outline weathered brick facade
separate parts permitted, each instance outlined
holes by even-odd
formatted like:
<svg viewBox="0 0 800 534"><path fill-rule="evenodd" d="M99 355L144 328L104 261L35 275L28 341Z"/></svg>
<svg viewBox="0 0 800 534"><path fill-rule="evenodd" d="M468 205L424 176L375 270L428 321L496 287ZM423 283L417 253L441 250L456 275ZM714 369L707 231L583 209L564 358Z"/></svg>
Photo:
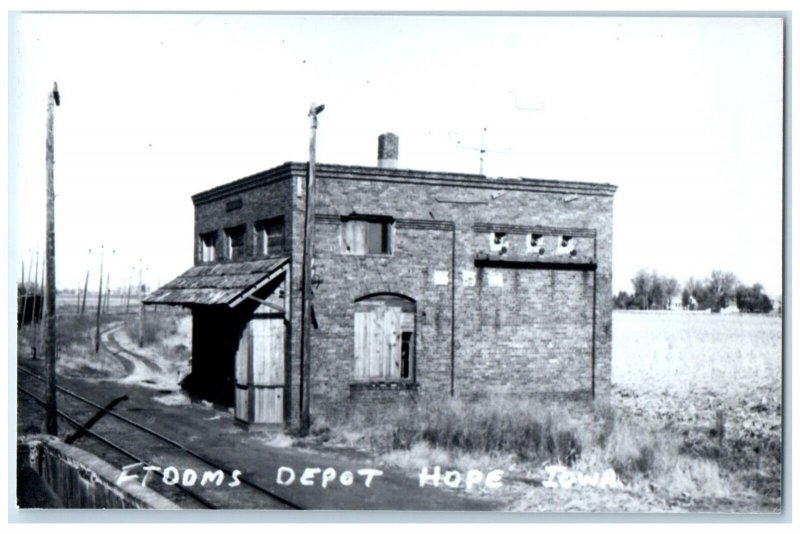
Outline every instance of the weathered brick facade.
<svg viewBox="0 0 800 534"><path fill-rule="evenodd" d="M410 395L422 401L455 396L467 398L500 395L588 398L605 395L610 385L612 204L614 185L520 179L488 179L482 176L318 164L314 259L314 309L318 327L311 332L310 413L349 409L363 404L407 402ZM294 424L300 418L300 353L302 296L301 285L306 163L287 163L279 167L194 196L196 263L202 262L200 234L245 224L244 260L258 257L254 223L260 220L284 216L285 250L279 253L291 258L286 365L285 421ZM377 294L400 295L415 302L412 376L402 380L354 380L354 316L360 299ZM387 254L347 254L342 247L343 216L387 216L391 222L391 252ZM575 249L573 254L557 254L564 242Z"/></svg>

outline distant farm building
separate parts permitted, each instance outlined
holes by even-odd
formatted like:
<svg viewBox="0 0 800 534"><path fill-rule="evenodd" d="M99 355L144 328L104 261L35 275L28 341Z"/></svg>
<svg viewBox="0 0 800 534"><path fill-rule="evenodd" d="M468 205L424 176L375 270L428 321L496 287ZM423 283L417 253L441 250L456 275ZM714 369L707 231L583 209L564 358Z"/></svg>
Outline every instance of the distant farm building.
<svg viewBox="0 0 800 534"><path fill-rule="evenodd" d="M397 137L387 133L380 141L379 167L317 164L311 352L309 361L301 363L302 272L307 163L288 163L192 196L195 212L195 266L146 297L144 303L180 305L191 308L193 316L192 372L185 385L193 395L234 408L236 418L245 423L298 423L305 407L312 415L379 404L389 407L414 401L433 402L450 397L477 398L503 394L520 398L533 397L589 399L607 394L610 384L611 342L611 261L613 185L533 179L490 179L485 176L397 169ZM309 393L310 405L303 407L304 391Z"/></svg>

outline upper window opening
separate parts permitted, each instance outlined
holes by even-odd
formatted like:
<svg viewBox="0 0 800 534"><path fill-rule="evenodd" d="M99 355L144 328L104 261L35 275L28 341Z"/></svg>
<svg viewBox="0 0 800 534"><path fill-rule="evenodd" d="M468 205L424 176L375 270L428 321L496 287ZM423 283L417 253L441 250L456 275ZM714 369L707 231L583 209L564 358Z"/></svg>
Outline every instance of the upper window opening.
<svg viewBox="0 0 800 534"><path fill-rule="evenodd" d="M366 219L353 219L345 220L342 226L343 231L342 240L343 252L347 254L362 255L372 254L381 255L388 255L392 253L392 222L388 220L372 220Z"/></svg>
<svg viewBox="0 0 800 534"><path fill-rule="evenodd" d="M231 260L242 259L245 255L244 245L245 239L245 225L242 225L231 228L225 229L226 247L226 257Z"/></svg>
<svg viewBox="0 0 800 534"><path fill-rule="evenodd" d="M541 255L545 253L544 242L544 236L541 234L533 233L529 235L528 244L527 248L529 252L535 253Z"/></svg>
<svg viewBox="0 0 800 534"><path fill-rule="evenodd" d="M508 237L506 232L493 232L490 237L490 250L494 252L498 252L502 254L508 251Z"/></svg>
<svg viewBox="0 0 800 534"><path fill-rule="evenodd" d="M558 251L559 254L567 254L571 256L576 256L575 246L575 242L572 236L568 235L562 235L560 239Z"/></svg>
<svg viewBox="0 0 800 534"><path fill-rule="evenodd" d="M256 231L256 238L255 249L258 251L258 255L265 256L282 253L284 250L284 221L283 217L278 217L272 219L261 221L255 225Z"/></svg>
<svg viewBox="0 0 800 534"><path fill-rule="evenodd" d="M200 260L203 262L215 262L216 250L217 231L205 233L200 235Z"/></svg>

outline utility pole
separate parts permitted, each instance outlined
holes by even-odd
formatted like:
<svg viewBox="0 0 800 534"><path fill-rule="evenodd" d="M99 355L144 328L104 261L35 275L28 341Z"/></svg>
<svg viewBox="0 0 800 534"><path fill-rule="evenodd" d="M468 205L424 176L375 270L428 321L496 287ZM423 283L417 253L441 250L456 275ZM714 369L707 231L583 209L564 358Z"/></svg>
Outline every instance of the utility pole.
<svg viewBox="0 0 800 534"><path fill-rule="evenodd" d="M100 344L100 328L102 305L102 293L103 285L102 283L103 267L104 245L101 245L100 270L98 295L96 315L96 326L95 349L95 353L99 352Z"/></svg>
<svg viewBox="0 0 800 534"><path fill-rule="evenodd" d="M47 137L46 148L47 192L46 251L46 273L47 283L46 306L45 366L46 390L46 405L45 432L56 436L58 432L57 415L56 382L56 291L55 262L54 189L54 107L60 104L60 96L56 82L48 98Z"/></svg>
<svg viewBox="0 0 800 534"><path fill-rule="evenodd" d="M38 251L36 253L35 262L33 294L32 321L33 325L31 347L32 345L32 358L37 359L38 339L38 332L37 309L37 301L42 302L37 298L37 294L39 282L38 276L39 268L39 256ZM40 311L41 304L40 303L39 309ZM44 279L44 272L43 277Z"/></svg>
<svg viewBox="0 0 800 534"><path fill-rule="evenodd" d="M109 313L110 290L110 273L107 273L106 284L106 297L104 307L104 312L105 314Z"/></svg>
<svg viewBox="0 0 800 534"><path fill-rule="evenodd" d="M315 196L316 133L318 122L317 116L325 109L324 104L319 106L312 104L308 114L311 119L311 129L309 149L309 161L307 177L305 209L305 223L303 247L303 268L302 291L303 305L301 323L302 330L301 337L301 367L302 379L300 385L301 432L307 432L310 426L310 396L311 345L310 338L312 301L313 245L314 234Z"/></svg>
<svg viewBox="0 0 800 534"><path fill-rule="evenodd" d="M142 260L143 259L139 258L139 275L138 290L137 292L139 296L139 337L138 341L139 347L144 347L144 330L145 312L143 300L142 273Z"/></svg>
<svg viewBox="0 0 800 534"><path fill-rule="evenodd" d="M85 311L87 293L88 289L89 271L89 269L87 269L85 280L83 293L82 300L80 308L80 315L83 316Z"/></svg>
<svg viewBox="0 0 800 534"><path fill-rule="evenodd" d="M20 325L20 336L22 333L21 328L24 326L26 314L27 314L27 302L29 298L29 289L31 281L31 275L33 267L33 263L32 260L29 264L28 270L27 283L25 280L24 267L23 263L23 273L24 297L22 321ZM29 253L31 252L29 248Z"/></svg>
<svg viewBox="0 0 800 534"><path fill-rule="evenodd" d="M127 316L129 310L131 291L132 276L129 273L127 280L127 294L125 308L125 315Z"/></svg>
<svg viewBox="0 0 800 534"><path fill-rule="evenodd" d="M22 262L21 282L23 289L23 293L22 302L20 303L18 297L17 302L17 306L18 314L21 310L21 318L18 322L18 326L17 329L22 333L22 328L24 324L28 297L27 290L27 286L28 282L26 281L25 272L24 259ZM19 298L19 291L17 291L18 296Z"/></svg>

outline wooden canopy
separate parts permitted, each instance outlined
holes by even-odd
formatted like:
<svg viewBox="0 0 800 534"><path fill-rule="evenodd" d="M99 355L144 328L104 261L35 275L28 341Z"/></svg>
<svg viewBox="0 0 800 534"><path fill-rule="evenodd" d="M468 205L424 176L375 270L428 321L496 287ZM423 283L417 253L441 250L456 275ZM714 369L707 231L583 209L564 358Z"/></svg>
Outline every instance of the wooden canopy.
<svg viewBox="0 0 800 534"><path fill-rule="evenodd" d="M142 303L154 305L159 304L192 306L203 305L222 305L234 307L263 287L277 276L288 269L289 257L279 257L249 261L222 263L194 266L176 278L145 297Z"/></svg>

